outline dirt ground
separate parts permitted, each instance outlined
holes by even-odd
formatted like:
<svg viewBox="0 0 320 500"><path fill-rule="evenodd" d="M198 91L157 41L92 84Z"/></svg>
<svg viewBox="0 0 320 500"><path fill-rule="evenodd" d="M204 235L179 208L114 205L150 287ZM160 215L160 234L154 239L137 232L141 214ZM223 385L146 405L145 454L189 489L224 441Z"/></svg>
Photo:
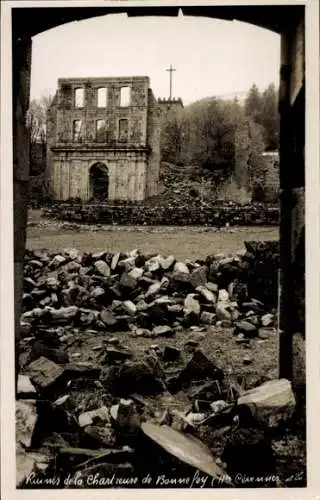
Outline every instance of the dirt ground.
<svg viewBox="0 0 320 500"><path fill-rule="evenodd" d="M84 226L78 231L62 228L59 224L52 222L42 226L41 212L33 210L29 215L29 225L27 233L27 248L32 249L48 248L52 251L61 251L65 248L74 247L83 252L97 252L105 250L116 252L120 251L125 252L137 248L143 253L159 253L165 255L173 254L179 259L201 259L212 253L234 254L244 249L244 241L255 240L276 240L280 237L278 227L242 227L223 229L218 231L214 228L194 227L182 227L106 226L96 227Z"/></svg>

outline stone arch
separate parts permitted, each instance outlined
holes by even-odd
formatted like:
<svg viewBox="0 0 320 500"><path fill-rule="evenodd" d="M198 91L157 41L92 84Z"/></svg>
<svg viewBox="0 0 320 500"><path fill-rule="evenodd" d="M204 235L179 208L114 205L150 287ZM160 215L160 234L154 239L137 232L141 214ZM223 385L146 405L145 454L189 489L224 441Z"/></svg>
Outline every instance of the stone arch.
<svg viewBox="0 0 320 500"><path fill-rule="evenodd" d="M89 172L89 180L90 192L92 197L98 200L107 200L109 191L109 172L108 168L106 164L101 162L96 162L90 167Z"/></svg>

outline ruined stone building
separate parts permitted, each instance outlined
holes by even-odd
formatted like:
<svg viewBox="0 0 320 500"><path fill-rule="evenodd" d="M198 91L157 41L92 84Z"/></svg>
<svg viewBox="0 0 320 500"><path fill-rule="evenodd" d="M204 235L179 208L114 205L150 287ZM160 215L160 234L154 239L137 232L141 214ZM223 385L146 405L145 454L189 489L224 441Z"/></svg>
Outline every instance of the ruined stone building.
<svg viewBox="0 0 320 500"><path fill-rule="evenodd" d="M98 199L141 201L146 198L157 194L160 163L160 129L161 113L160 108L151 91L148 77L133 77L101 78L70 78L58 80L58 89L48 115L47 132L47 167L53 199L65 200L78 197L83 200Z"/></svg>

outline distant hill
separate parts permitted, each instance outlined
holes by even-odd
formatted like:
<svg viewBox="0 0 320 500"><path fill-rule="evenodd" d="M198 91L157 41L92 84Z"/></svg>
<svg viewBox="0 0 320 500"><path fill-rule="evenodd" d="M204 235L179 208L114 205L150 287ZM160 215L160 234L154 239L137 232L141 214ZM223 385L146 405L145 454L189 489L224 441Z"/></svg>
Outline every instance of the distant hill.
<svg viewBox="0 0 320 500"><path fill-rule="evenodd" d="M243 105L246 98L248 94L248 91L238 91L240 92L235 92L227 94L205 97L196 101L192 102L184 107L187 110L192 110L198 108L199 110L199 107L203 109L204 107L208 105L214 100L229 101L233 101L237 99L238 104Z"/></svg>
<svg viewBox="0 0 320 500"><path fill-rule="evenodd" d="M213 96L217 99L226 100L232 100L237 99L239 103L240 103L244 102L248 94L248 90L247 91L243 91L233 92L228 94Z"/></svg>

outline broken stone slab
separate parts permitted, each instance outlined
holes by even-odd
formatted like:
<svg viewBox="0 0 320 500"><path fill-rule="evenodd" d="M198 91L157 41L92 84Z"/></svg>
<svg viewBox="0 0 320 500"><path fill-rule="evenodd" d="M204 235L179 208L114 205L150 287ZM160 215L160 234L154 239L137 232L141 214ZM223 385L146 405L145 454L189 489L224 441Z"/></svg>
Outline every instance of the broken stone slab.
<svg viewBox="0 0 320 500"><path fill-rule="evenodd" d="M110 410L110 414L114 422L115 427L118 432L120 432L122 437L135 435L139 432L140 428L141 421L134 402L130 399L125 399L121 398L119 404L112 406Z"/></svg>
<svg viewBox="0 0 320 500"><path fill-rule="evenodd" d="M97 311L92 310L88 309L80 309L79 312L79 323L83 326L89 326L93 324L99 317L99 312Z"/></svg>
<svg viewBox="0 0 320 500"><path fill-rule="evenodd" d="M57 278L53 277L48 277L46 281L46 285L47 289L54 291L57 291L59 287L59 282Z"/></svg>
<svg viewBox="0 0 320 500"><path fill-rule="evenodd" d="M98 286L96 286L90 291L90 295L92 298L96 298L101 297L105 295L105 291L102 287Z"/></svg>
<svg viewBox="0 0 320 500"><path fill-rule="evenodd" d="M100 313L100 318L105 326L106 326L108 331L120 331L118 318L111 312L107 310L102 310Z"/></svg>
<svg viewBox="0 0 320 500"><path fill-rule="evenodd" d="M174 264L176 259L175 258L173 255L171 255L166 258L164 258L160 256L159 261L160 265L162 268L162 269L166 271L170 269Z"/></svg>
<svg viewBox="0 0 320 500"><path fill-rule="evenodd" d="M104 251L100 251L102 252L97 252L92 254L92 259L96 261L103 260L106 256L106 252Z"/></svg>
<svg viewBox="0 0 320 500"><path fill-rule="evenodd" d="M133 356L132 352L127 349L121 348L123 349L112 347L108 347L105 351L105 357L103 363L103 364L107 363L108 364L118 361L126 360L127 359L132 357Z"/></svg>
<svg viewBox="0 0 320 500"><path fill-rule="evenodd" d="M214 303L216 302L216 297L213 292L208 289L205 285L201 285L196 287L196 292L198 292L204 300L205 299L207 302L215 304Z"/></svg>
<svg viewBox="0 0 320 500"><path fill-rule="evenodd" d="M181 354L181 352L177 347L171 346L166 345L164 349L163 356L162 355L163 361L169 361L169 362L178 360L180 358Z"/></svg>
<svg viewBox="0 0 320 500"><path fill-rule="evenodd" d="M206 311L203 311L200 316L200 322L206 324L210 325L214 325L216 322L217 316L215 313L211 313Z"/></svg>
<svg viewBox="0 0 320 500"><path fill-rule="evenodd" d="M90 448L108 447L114 447L116 444L116 436L115 431L111 424L111 423L104 422L103 425L89 425L83 428L83 432L84 434L81 441L81 445Z"/></svg>
<svg viewBox="0 0 320 500"><path fill-rule="evenodd" d="M64 367L61 366L46 358L42 356L28 365L27 369L30 379L35 386L41 390L46 390L55 384L61 379L64 374Z"/></svg>
<svg viewBox="0 0 320 500"><path fill-rule="evenodd" d="M211 291L212 293L217 294L219 289L218 284L210 282L209 280L205 285L207 289Z"/></svg>
<svg viewBox="0 0 320 500"><path fill-rule="evenodd" d="M170 326L166 325L159 325L155 327L154 327L152 331L152 335L155 336L159 336L170 337L174 335L174 331L173 330Z"/></svg>
<svg viewBox="0 0 320 500"><path fill-rule="evenodd" d="M212 382L207 382L203 384L190 387L188 391L188 396L191 401L200 400L212 402L214 401L221 400L222 394L222 388L219 382L215 381L210 381Z"/></svg>
<svg viewBox="0 0 320 500"><path fill-rule="evenodd" d="M114 253L111 261L111 266L110 266L112 271L115 271L117 267L120 257L120 253L118 252L116 253Z"/></svg>
<svg viewBox="0 0 320 500"><path fill-rule="evenodd" d="M248 355L247 355L243 357L243 363L244 365L248 365L252 364L252 357Z"/></svg>
<svg viewBox="0 0 320 500"><path fill-rule="evenodd" d="M217 302L216 307L216 315L219 320L231 320L231 315L229 311L227 309L225 304L227 304L224 302Z"/></svg>
<svg viewBox="0 0 320 500"><path fill-rule="evenodd" d="M179 378L180 383L184 386L189 386L192 381L197 380L203 380L207 379L221 381L224 377L223 371L215 365L215 363L209 359L207 357L199 348L194 353L191 359L183 369L180 373Z"/></svg>
<svg viewBox="0 0 320 500"><path fill-rule="evenodd" d="M251 340L247 338L244 333L240 333L236 335L236 339L235 339L238 344L248 344L250 341Z"/></svg>
<svg viewBox="0 0 320 500"><path fill-rule="evenodd" d="M69 321L73 319L78 315L79 309L77 306L73 305L74 306L64 307L59 308L61 309L56 309L50 308L49 313L50 313L51 321L54 322L62 320L65 321Z"/></svg>
<svg viewBox="0 0 320 500"><path fill-rule="evenodd" d="M120 281L120 285L123 289L128 290L133 290L136 288L137 284L137 279L130 275L129 273L125 272L121 275Z"/></svg>
<svg viewBox="0 0 320 500"><path fill-rule="evenodd" d="M229 293L224 289L220 289L218 293L218 302L228 302L229 300Z"/></svg>
<svg viewBox="0 0 320 500"><path fill-rule="evenodd" d="M51 457L42 453L31 451L33 452L27 452L22 445L17 442L16 447L16 488L22 488L30 483L30 478L39 471L39 472L44 473L48 467ZM55 482L57 487L60 483L59 478L57 478Z"/></svg>
<svg viewBox="0 0 320 500"><path fill-rule="evenodd" d="M136 266L136 257L134 256L130 257L129 257L118 262L118 266L120 269L124 269L126 273L127 273Z"/></svg>
<svg viewBox="0 0 320 500"><path fill-rule="evenodd" d="M138 361L127 360L121 367L111 367L106 380L107 388L113 393L124 397L134 393L146 396L160 393L165 390L164 377L155 366L148 362L148 360Z"/></svg>
<svg viewBox="0 0 320 500"><path fill-rule="evenodd" d="M190 277L190 282L193 287L193 288L197 289L198 287L203 286L207 283L207 275L208 271L206 266L201 266L191 272Z"/></svg>
<svg viewBox="0 0 320 500"><path fill-rule="evenodd" d="M145 267L148 272L153 273L154 273L160 269L160 265L159 258L161 256L155 256L145 262Z"/></svg>
<svg viewBox="0 0 320 500"><path fill-rule="evenodd" d="M145 295L146 298L151 297L157 294L160 290L162 286L162 284L160 281L154 282L156 283L151 284L147 291Z"/></svg>
<svg viewBox="0 0 320 500"><path fill-rule="evenodd" d="M127 274L131 277L137 280L141 278L142 277L144 273L144 269L140 267L135 267Z"/></svg>
<svg viewBox="0 0 320 500"><path fill-rule="evenodd" d="M181 274L190 274L189 270L186 264L182 262L177 262L174 264L173 273L174 275Z"/></svg>
<svg viewBox="0 0 320 500"><path fill-rule="evenodd" d="M98 409L85 412L80 415L79 414L78 420L79 426L82 427L88 426L100 421L101 422L108 422L109 420L109 411L107 407L103 406L99 408Z"/></svg>
<svg viewBox="0 0 320 500"><path fill-rule="evenodd" d="M274 315L270 313L267 313L261 317L261 322L262 326L267 327L273 326L274 322Z"/></svg>
<svg viewBox="0 0 320 500"><path fill-rule="evenodd" d="M64 380L69 381L76 379L80 379L82 378L88 381L88 379L93 380L99 379L101 372L101 366L96 365L89 361L85 361L81 362L72 362L64 366Z"/></svg>
<svg viewBox="0 0 320 500"><path fill-rule="evenodd" d="M201 308L199 302L194 298L195 294L188 294L184 302L184 308L183 306L184 315L187 316L192 315L199 316Z"/></svg>
<svg viewBox="0 0 320 500"><path fill-rule="evenodd" d="M20 334L21 338L24 338L29 337L32 331L32 324L29 322L21 320L20 323Z"/></svg>
<svg viewBox="0 0 320 500"><path fill-rule="evenodd" d="M16 442L21 443L24 447L29 448L31 447L33 440L34 433L38 417L37 409L35 400L17 400L16 403L15 415L16 421Z"/></svg>
<svg viewBox="0 0 320 500"><path fill-rule="evenodd" d="M258 335L258 331L257 327L248 321L244 320L242 320L235 323L235 334L240 333L244 333L244 335L250 338L257 337Z"/></svg>
<svg viewBox="0 0 320 500"><path fill-rule="evenodd" d="M27 375L19 374L18 377L17 390L17 394L19 398L28 398L28 399L36 397L37 392L29 377Z"/></svg>
<svg viewBox="0 0 320 500"><path fill-rule="evenodd" d="M231 485L231 480L227 473L218 465L209 449L199 440L192 436L188 436L166 425L160 426L150 423L144 422L141 427L144 434L161 448L174 457L184 463L218 480L222 480L226 484ZM186 485L190 487L192 485Z"/></svg>
<svg viewBox="0 0 320 500"><path fill-rule="evenodd" d="M79 250L75 248L65 248L62 253L67 257L73 261L80 259L81 255Z"/></svg>
<svg viewBox="0 0 320 500"><path fill-rule="evenodd" d="M43 267L43 263L38 260L34 259L33 259L29 261L28 264L35 268L40 269L44 268Z"/></svg>
<svg viewBox="0 0 320 500"><path fill-rule="evenodd" d="M55 255L53 259L52 259L48 265L49 269L50 268L56 269L66 262L66 258L64 256L60 255Z"/></svg>
<svg viewBox="0 0 320 500"><path fill-rule="evenodd" d="M94 264L95 269L103 276L105 277L109 277L111 273L110 267L108 265L105 261L101 260L97 260Z"/></svg>
<svg viewBox="0 0 320 500"><path fill-rule="evenodd" d="M82 267L80 263L75 261L68 262L64 267L68 273L79 273Z"/></svg>
<svg viewBox="0 0 320 500"><path fill-rule="evenodd" d="M135 304L132 301L128 300L127 300L122 303L122 305L123 307L126 312L131 315L135 315L137 308Z"/></svg>
<svg viewBox="0 0 320 500"><path fill-rule="evenodd" d="M295 398L290 381L286 379L276 379L268 381L263 384L244 393L238 400L238 406L243 405L250 409L252 415L258 422L272 428L277 427L278 425L287 421L293 416L295 410L296 404Z"/></svg>
<svg viewBox="0 0 320 500"><path fill-rule="evenodd" d="M224 400L219 400L212 402L210 405L212 411L216 414L227 408L229 408L230 405Z"/></svg>

